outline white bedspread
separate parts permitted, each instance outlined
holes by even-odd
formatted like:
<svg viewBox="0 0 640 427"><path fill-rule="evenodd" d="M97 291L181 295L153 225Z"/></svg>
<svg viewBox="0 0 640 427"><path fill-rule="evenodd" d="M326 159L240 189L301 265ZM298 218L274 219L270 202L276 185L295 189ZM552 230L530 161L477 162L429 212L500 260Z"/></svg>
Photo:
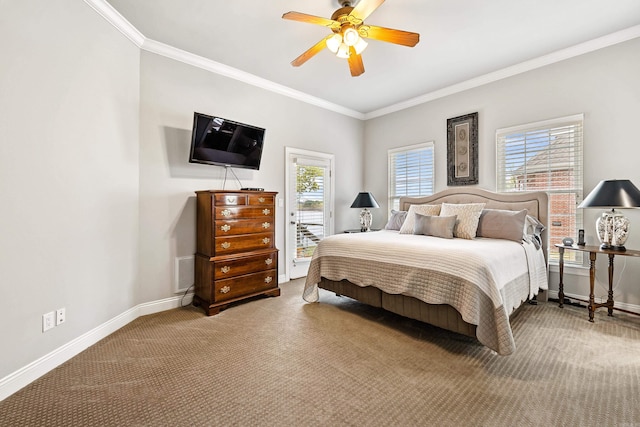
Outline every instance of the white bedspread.
<svg viewBox="0 0 640 427"><path fill-rule="evenodd" d="M383 231L353 234L340 234L328 237L321 241L313 256L302 297L309 302L317 302L319 297L317 285L322 277L337 281L346 279L359 286L374 286L389 294L401 294L413 297L431 304L449 304L458 310L465 321L478 326L476 332L480 342L501 354L509 354L516 350L508 319L509 314L524 301L537 293L539 289L547 289L547 273L543 254L530 243L518 243L506 240L479 238L473 240L457 239L445 239L420 235L399 234L394 231Z"/></svg>

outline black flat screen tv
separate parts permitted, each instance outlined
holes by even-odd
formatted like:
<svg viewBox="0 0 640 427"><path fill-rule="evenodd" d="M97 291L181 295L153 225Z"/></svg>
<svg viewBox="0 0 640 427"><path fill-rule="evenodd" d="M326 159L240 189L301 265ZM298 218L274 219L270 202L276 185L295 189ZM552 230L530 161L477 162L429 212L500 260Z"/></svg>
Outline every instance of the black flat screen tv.
<svg viewBox="0 0 640 427"><path fill-rule="evenodd" d="M238 167L258 170L260 166L264 139L265 129L217 117L195 112L194 117L189 162L223 166L228 167Z"/></svg>

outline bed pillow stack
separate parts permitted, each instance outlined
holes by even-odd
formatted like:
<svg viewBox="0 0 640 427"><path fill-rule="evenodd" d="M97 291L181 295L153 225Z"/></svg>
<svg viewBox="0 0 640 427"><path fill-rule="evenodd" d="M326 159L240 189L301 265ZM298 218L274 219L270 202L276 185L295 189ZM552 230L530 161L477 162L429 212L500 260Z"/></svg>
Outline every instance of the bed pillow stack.
<svg viewBox="0 0 640 427"><path fill-rule="evenodd" d="M440 205L411 205L407 213L406 218L399 231L400 234L413 234L416 218L416 214L419 214L429 216L439 216L441 207Z"/></svg>
<svg viewBox="0 0 640 427"><path fill-rule="evenodd" d="M398 211L392 210L392 215L385 227L388 230L399 230L399 234L416 234L446 238L455 237L465 239L473 239L479 237L502 239L520 242L524 239L541 241L540 234L545 228L537 219L529 215L526 209L518 211L495 209L484 209L486 203L471 203L463 204L443 203L439 205L411 205L408 211Z"/></svg>

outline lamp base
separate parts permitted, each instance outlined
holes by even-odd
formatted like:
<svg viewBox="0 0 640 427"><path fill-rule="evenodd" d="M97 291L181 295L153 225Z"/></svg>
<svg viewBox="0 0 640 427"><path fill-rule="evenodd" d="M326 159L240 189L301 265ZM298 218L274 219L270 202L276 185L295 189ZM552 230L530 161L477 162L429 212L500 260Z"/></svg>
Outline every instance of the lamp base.
<svg viewBox="0 0 640 427"><path fill-rule="evenodd" d="M625 251L624 245L629 235L629 219L613 210L604 213L596 220L596 229L598 237L601 243L601 248L605 249L621 251Z"/></svg>
<svg viewBox="0 0 640 427"><path fill-rule="evenodd" d="M605 243L604 243L600 245L600 249L603 249L615 251L621 251L619 252L626 251L626 250L625 246L619 245L617 246L609 245Z"/></svg>
<svg viewBox="0 0 640 427"><path fill-rule="evenodd" d="M366 208L363 208L360 214L360 219L361 231L364 232L369 232L372 222L372 215L370 211Z"/></svg>

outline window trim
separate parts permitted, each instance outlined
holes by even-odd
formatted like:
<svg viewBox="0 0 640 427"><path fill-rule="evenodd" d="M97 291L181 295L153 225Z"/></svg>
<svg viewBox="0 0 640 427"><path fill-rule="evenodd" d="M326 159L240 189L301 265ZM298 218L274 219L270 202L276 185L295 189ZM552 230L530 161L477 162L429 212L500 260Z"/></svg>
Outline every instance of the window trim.
<svg viewBox="0 0 640 427"><path fill-rule="evenodd" d="M430 149L433 161L431 172L432 180L431 193L427 194L421 194L421 196L432 195L435 191L436 170L435 147L434 140L390 149L387 150L387 200L388 210L387 214L389 218L391 214L391 209L394 209L393 199L406 196L404 195L398 196L391 190L394 188L395 178L392 183L392 168L391 157L399 153L406 153L412 151L416 151L424 149Z"/></svg>
<svg viewBox="0 0 640 427"><path fill-rule="evenodd" d="M496 191L501 192L544 191L551 195L555 193L570 192L576 194L576 211L575 222L576 232L584 226L582 211L577 209L577 205L581 202L584 196L584 113L572 115L498 129L496 130L495 145L496 152L495 156L496 162ZM548 130L565 126L570 123L575 123L580 122L580 151L577 155L579 158L576 163L579 162L579 180L571 190L554 190L549 188L542 190L529 189L525 190L517 190L505 191L505 160L501 153L504 153L500 146L501 139L504 141L507 135L518 133L525 133ZM582 256L577 256L575 261L565 259L565 265L576 267L580 267L584 266L584 261ZM547 232L549 236L549 255L553 247L550 237L551 231L550 229L551 225L547 224ZM549 265L557 265L559 261L548 259ZM549 212L549 218L551 218L551 212ZM551 210L551 203L548 209Z"/></svg>

